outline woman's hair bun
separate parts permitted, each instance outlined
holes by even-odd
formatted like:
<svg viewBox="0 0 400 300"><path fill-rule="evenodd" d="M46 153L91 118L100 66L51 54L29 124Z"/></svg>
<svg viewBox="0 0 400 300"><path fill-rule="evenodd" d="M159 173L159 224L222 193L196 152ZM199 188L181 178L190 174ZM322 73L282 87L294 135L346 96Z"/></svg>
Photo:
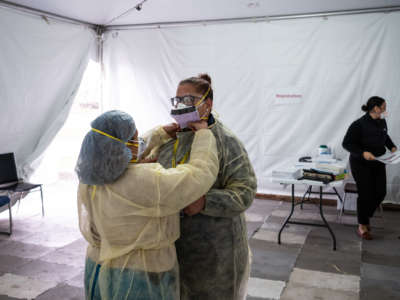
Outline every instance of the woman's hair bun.
<svg viewBox="0 0 400 300"><path fill-rule="evenodd" d="M361 106L362 111L367 112L368 110L368 109L367 105L362 105L362 108Z"/></svg>
<svg viewBox="0 0 400 300"><path fill-rule="evenodd" d="M206 73L202 73L198 75L198 78L200 78L206 81L211 85L211 83L212 81L210 76Z"/></svg>

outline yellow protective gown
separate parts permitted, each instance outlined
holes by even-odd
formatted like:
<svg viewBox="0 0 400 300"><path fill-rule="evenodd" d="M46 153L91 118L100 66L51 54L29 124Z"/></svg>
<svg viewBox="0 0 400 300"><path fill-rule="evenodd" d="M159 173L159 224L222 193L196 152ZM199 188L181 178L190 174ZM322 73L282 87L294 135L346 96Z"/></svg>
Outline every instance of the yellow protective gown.
<svg viewBox="0 0 400 300"><path fill-rule="evenodd" d="M249 252L244 212L251 204L255 195L257 184L255 174L245 148L233 133L211 115L209 119L209 126L216 138L220 165L218 177L212 188L205 193L206 199L205 207L199 214L192 216L185 215L181 220L181 235L176 244L180 272L181 300L242 300L246 295L246 288L249 275ZM182 162L189 152L189 158L194 153L190 151L194 137L191 131L177 133L179 140L175 159L177 163ZM158 161L165 167L172 167L175 141L171 140L161 147Z"/></svg>
<svg viewBox="0 0 400 300"><path fill-rule="evenodd" d="M78 185L78 206L80 229L85 239L89 242L85 272L85 285L87 299L150 299L179 299L179 282L175 243L179 236L179 211L208 191L215 181L219 169L216 141L210 130L203 129L196 132L189 162L174 169L164 169L159 163L131 164L116 182L100 186ZM148 147L147 154L169 139L163 129L159 128L147 137Z"/></svg>

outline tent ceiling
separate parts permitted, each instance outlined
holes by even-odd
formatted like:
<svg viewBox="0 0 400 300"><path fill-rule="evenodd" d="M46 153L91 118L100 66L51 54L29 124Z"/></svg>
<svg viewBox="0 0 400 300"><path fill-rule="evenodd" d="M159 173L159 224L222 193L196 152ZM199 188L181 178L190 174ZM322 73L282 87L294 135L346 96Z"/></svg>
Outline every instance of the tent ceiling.
<svg viewBox="0 0 400 300"><path fill-rule="evenodd" d="M144 0L71 0L67 1L63 0L6 0L9 2L87 22L95 24L112 25L159 23L170 22L203 20L218 19L284 15L301 14L360 9L396 6L400 5L400 0L146 0L141 11L133 9L110 24L107 24L116 17L122 14Z"/></svg>

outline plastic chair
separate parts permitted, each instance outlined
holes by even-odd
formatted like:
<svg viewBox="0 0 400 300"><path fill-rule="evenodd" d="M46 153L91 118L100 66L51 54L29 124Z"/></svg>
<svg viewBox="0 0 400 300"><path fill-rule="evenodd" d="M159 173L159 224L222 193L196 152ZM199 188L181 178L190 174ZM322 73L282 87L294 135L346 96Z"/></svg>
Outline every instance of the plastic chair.
<svg viewBox="0 0 400 300"><path fill-rule="evenodd" d="M358 192L357 187L355 182L346 182L344 188L344 195L343 200L342 207L340 211L340 219L341 219L344 212L347 194L358 194ZM381 203L379 207L380 207L381 216L383 219L383 207Z"/></svg>
<svg viewBox="0 0 400 300"><path fill-rule="evenodd" d="M0 196L0 207L2 207L6 205L8 206L9 214L9 229L7 232L1 231L0 230L0 234L6 234L11 235L12 233L12 217L11 202L9 197L7 196Z"/></svg>
<svg viewBox="0 0 400 300"><path fill-rule="evenodd" d="M44 212L43 193L42 184L35 184L24 181L18 178L17 174L17 170L15 162L14 153L5 153L0 155L0 191L4 191L8 193L8 196L13 193L20 193L20 201L24 193L29 193L35 191L40 191L41 195L42 212L42 216L44 216Z"/></svg>

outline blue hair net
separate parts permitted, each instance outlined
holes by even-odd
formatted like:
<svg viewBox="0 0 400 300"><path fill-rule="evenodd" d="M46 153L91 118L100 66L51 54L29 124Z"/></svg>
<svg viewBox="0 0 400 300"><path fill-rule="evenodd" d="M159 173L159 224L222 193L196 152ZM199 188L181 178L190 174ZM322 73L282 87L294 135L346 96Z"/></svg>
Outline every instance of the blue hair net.
<svg viewBox="0 0 400 300"><path fill-rule="evenodd" d="M101 185L113 182L122 175L132 158L132 154L130 150L125 144L128 140L132 138L136 132L136 127L133 119L128 113L116 110L112 110L104 113L95 119L91 124L92 128L101 132L96 132L92 130L87 133L83 141L75 170L81 183L92 185ZM113 137L109 137L103 134L107 134Z"/></svg>

